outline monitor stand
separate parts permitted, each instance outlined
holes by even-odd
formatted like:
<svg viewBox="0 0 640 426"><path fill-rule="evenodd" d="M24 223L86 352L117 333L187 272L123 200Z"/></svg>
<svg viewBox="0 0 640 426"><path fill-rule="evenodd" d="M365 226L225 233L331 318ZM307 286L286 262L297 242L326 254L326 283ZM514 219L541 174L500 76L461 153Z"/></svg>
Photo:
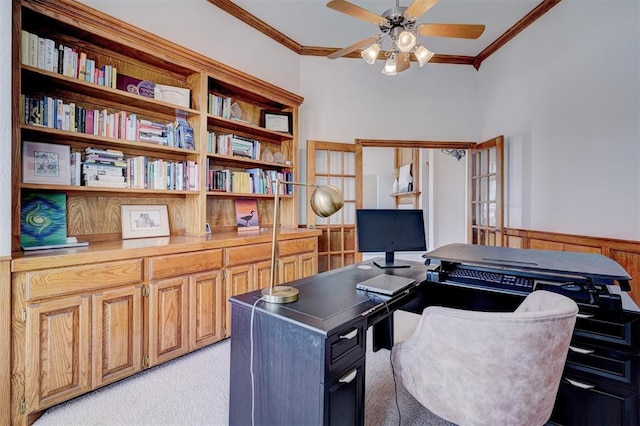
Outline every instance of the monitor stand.
<svg viewBox="0 0 640 426"><path fill-rule="evenodd" d="M385 257L384 261L377 259L372 262L379 267L384 269L389 268L407 268L411 266L407 263L399 261L394 261L394 252L385 252Z"/></svg>

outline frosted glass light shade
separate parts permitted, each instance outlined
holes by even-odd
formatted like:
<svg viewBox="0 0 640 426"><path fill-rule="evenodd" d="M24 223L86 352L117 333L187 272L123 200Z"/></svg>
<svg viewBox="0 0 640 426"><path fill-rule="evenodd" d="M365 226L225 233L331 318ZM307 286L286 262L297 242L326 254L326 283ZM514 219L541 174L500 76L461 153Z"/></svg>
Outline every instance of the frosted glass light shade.
<svg viewBox="0 0 640 426"><path fill-rule="evenodd" d="M392 56L391 56L386 60L385 65L382 70L382 74L387 75L395 75L397 74L396 65L396 56L394 55Z"/></svg>
<svg viewBox="0 0 640 426"><path fill-rule="evenodd" d="M400 33L396 42L398 49L402 52L408 52L415 46L416 42L416 36L410 31L405 30Z"/></svg>
<svg viewBox="0 0 640 426"><path fill-rule="evenodd" d="M369 64L374 64L377 58L380 51L381 47L379 43L375 43L371 45L366 49L361 52L361 55L365 62Z"/></svg>
<svg viewBox="0 0 640 426"><path fill-rule="evenodd" d="M421 45L418 45L416 48L414 53L418 62L420 67L421 67L427 62L434 56L434 52L429 51L428 49Z"/></svg>

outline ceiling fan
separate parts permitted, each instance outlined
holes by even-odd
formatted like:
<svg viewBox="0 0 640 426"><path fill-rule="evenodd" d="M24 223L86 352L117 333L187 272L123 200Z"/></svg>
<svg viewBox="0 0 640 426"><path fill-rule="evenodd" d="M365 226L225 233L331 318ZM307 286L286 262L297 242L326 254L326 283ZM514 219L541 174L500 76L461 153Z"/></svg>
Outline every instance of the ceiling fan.
<svg viewBox="0 0 640 426"><path fill-rule="evenodd" d="M390 48L383 54L387 57L382 73L386 75L394 75L405 70L410 67L410 56L412 52L421 67L435 55L425 47L417 43L417 35L426 36L456 38L477 39L483 32L486 26L473 24L438 24L428 23L416 24L416 20L436 4L439 0L415 0L407 7L399 6L399 0L396 0L396 6L379 15L344 0L332 0L327 3L327 7L379 26L381 34L369 37L328 55L328 59L335 59L346 55L356 50L369 46L361 52L361 56L367 63L372 64L377 60L383 42L388 38L391 42Z"/></svg>

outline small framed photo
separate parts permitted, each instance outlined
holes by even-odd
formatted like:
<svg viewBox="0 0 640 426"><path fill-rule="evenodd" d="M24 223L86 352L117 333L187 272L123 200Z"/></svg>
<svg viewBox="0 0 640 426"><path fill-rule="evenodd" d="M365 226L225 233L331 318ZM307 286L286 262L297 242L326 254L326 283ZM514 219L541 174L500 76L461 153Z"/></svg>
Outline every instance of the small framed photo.
<svg viewBox="0 0 640 426"><path fill-rule="evenodd" d="M121 205L122 235L122 239L170 236L167 205Z"/></svg>
<svg viewBox="0 0 640 426"><path fill-rule="evenodd" d="M292 134L293 130L292 113L288 112L271 111L261 110L261 126L269 130L287 133Z"/></svg>
<svg viewBox="0 0 640 426"><path fill-rule="evenodd" d="M253 199L235 199L236 221L238 231L251 231L259 229L259 217L258 213L257 200Z"/></svg>
<svg viewBox="0 0 640 426"><path fill-rule="evenodd" d="M61 145L37 142L23 141L22 154L23 183L29 183L70 185L70 147L67 145Z"/></svg>

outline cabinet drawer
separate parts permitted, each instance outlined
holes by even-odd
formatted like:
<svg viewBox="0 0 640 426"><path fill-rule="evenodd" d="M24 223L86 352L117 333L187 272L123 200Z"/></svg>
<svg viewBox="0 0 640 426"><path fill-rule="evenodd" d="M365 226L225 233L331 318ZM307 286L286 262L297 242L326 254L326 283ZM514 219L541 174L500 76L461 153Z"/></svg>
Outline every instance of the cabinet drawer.
<svg viewBox="0 0 640 426"><path fill-rule="evenodd" d="M551 418L551 422L562 425L600 426L605 425L638 425L638 406L639 396L637 392L618 388L596 385L592 382L578 378L565 377L560 384L557 398ZM594 387L585 389L578 386ZM567 379L574 381L573 385Z"/></svg>
<svg viewBox="0 0 640 426"><path fill-rule="evenodd" d="M620 312L615 314L580 312L576 322L574 335L581 336L596 340L618 344L631 348L637 351L639 348L640 324L640 318L624 312Z"/></svg>
<svg viewBox="0 0 640 426"><path fill-rule="evenodd" d="M269 260L271 257L271 243L264 243L262 244L258 244L246 246L233 247L226 249L225 264L226 267L234 266L244 264L250 264L265 260Z"/></svg>
<svg viewBox="0 0 640 426"><path fill-rule="evenodd" d="M610 379L633 388L638 388L640 383L639 376L639 370L640 358L636 355L628 352L618 351L591 345L578 341L573 341L570 346L566 363L566 368L592 374L601 378Z"/></svg>
<svg viewBox="0 0 640 426"><path fill-rule="evenodd" d="M278 252L279 256L285 256L289 255L315 251L317 247L317 238L308 238L280 241L278 244Z"/></svg>
<svg viewBox="0 0 640 426"><path fill-rule="evenodd" d="M326 350L325 357L328 368L326 368L325 380L330 379L356 360L364 355L366 348L366 318L353 323L337 332L330 335L326 341Z"/></svg>
<svg viewBox="0 0 640 426"><path fill-rule="evenodd" d="M324 424L329 425L360 425L364 424L364 401L365 371L365 359L363 356L355 363L349 366L336 377L327 383L324 390Z"/></svg>
<svg viewBox="0 0 640 426"><path fill-rule="evenodd" d="M189 274L193 273L218 269L222 267L222 249L211 250L153 257L150 258L150 279L158 279Z"/></svg>
<svg viewBox="0 0 640 426"><path fill-rule="evenodd" d="M67 267L37 271L25 272L26 284L26 300L31 300L93 290L100 288L131 284L140 282L144 279L142 258L122 261L116 261L98 264Z"/></svg>

